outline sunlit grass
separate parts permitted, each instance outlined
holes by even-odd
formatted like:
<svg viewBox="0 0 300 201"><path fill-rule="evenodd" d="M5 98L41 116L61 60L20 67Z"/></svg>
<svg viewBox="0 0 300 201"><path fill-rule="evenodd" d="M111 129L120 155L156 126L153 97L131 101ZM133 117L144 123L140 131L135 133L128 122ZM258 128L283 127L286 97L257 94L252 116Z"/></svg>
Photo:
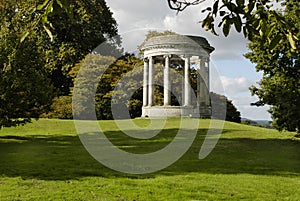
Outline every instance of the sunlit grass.
<svg viewBox="0 0 300 201"><path fill-rule="evenodd" d="M212 153L202 161L198 159L199 151L209 125L209 120L201 120L198 135L189 151L178 161L160 172L143 175L133 175L123 174L112 170L102 165L90 156L82 145L74 127L73 121L67 120L51 120L43 119L22 127L0 129L0 200L242 200L300 200L300 141L294 138L294 133L282 133L272 130L226 122L221 138ZM175 137L181 119L169 119L163 130L156 136L148 140L144 139L140 140L132 139L121 132L114 121L100 121L101 127L114 144L129 152L138 153L146 153L160 149L167 145ZM149 119L137 119L133 122L142 127L149 126ZM132 129L128 126L125 130Z"/></svg>

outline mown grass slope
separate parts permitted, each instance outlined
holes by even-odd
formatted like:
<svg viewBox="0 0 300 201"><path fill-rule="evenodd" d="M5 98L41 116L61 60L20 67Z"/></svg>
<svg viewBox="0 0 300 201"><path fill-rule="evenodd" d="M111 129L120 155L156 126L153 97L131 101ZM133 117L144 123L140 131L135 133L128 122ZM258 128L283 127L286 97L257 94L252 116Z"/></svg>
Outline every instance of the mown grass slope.
<svg viewBox="0 0 300 201"><path fill-rule="evenodd" d="M284 132L226 122L223 131L221 138L212 153L202 161L198 159L199 150L209 125L209 120L201 120L197 136L192 146L181 159L165 169L155 173L142 175L132 175L116 172L102 165L90 156L83 146L74 127L73 121L67 120L54 120L42 119L22 127L0 129L0 200L242 200L300 200L300 141L294 138L294 133ZM116 146L133 153L146 153L161 149L169 143L177 133L180 119L170 119L162 132L158 135L148 140L135 140L125 135L120 131L113 121L101 121L100 123L106 134ZM144 126L148 124L149 120L136 118L135 123Z"/></svg>

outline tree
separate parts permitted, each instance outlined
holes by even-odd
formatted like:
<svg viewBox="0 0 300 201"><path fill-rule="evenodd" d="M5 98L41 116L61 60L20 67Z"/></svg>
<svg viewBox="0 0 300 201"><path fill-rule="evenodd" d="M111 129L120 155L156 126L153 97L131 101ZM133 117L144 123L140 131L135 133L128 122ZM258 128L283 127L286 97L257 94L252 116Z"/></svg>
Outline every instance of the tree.
<svg viewBox="0 0 300 201"><path fill-rule="evenodd" d="M127 91L117 91L116 88L119 82L124 75L132 70L136 67L143 65L143 61L130 54L126 54L117 59L109 56L103 56L99 54L88 54L84 60L75 66L69 74L76 80L77 84L76 86L81 96L78 108L75 112L75 116L87 118L88 119L93 111L89 111L90 104L94 104L96 112L97 119L109 119L118 118L113 116L111 108L114 103L113 97L114 93L117 93L116 97L120 96L121 98ZM141 105L138 99L143 96L138 94L131 97L132 105L126 102L127 107L128 107L133 118L136 117L137 107ZM128 86L132 87L133 85L137 84L135 79L132 79L131 82L127 82ZM80 69L80 76L76 78L76 77ZM94 90L96 94L90 94Z"/></svg>
<svg viewBox="0 0 300 201"><path fill-rule="evenodd" d="M120 80L128 73L135 68L143 65L143 61L137 58L131 54L125 54L116 60L105 72L100 80L97 90L96 95L96 104L95 102L97 117L99 119L110 119L123 118L121 117L117 117L112 115L111 107L115 104L115 106L120 103L116 104L112 99L115 91L120 94L118 95L124 96L128 91L119 91L119 92L115 90ZM137 105L141 105L137 99L136 95L132 95L131 100L132 106L129 102L124 103L128 109L131 114L136 113L130 109L136 110ZM137 85L135 78L126 83L132 87L136 83ZM138 116L132 115L131 117L134 118Z"/></svg>
<svg viewBox="0 0 300 201"><path fill-rule="evenodd" d="M253 42L254 38L259 38L270 46L272 50L278 38L289 41L289 48L294 51L299 50L299 46L297 46L299 39L297 35L299 28L292 23L288 19L284 17L281 10L276 9L271 0L252 0L248 1L242 0L214 0L211 6L205 8L201 11L207 14L205 18L201 20L202 26L211 31L213 34L218 35L215 29L217 22L217 26L221 28L225 37L229 34L231 27L234 26L237 32L243 32L244 36ZM179 12L192 5L197 5L202 3L207 0L167 0L170 8ZM293 1L281 0L276 0L284 7L287 3ZM299 16L299 12L295 13Z"/></svg>
<svg viewBox="0 0 300 201"><path fill-rule="evenodd" d="M253 105L260 106L267 104L271 105L270 112L274 121L274 125L277 129L281 130L285 129L289 131L296 131L300 132L300 68L299 57L300 53L299 49L295 51L292 51L289 46L289 42L286 40L278 38L276 36L272 36L277 41L275 47L271 48L265 41L258 37L249 45L251 52L247 53L246 56L251 62L256 63L256 67L257 71L263 71L263 77L259 83L259 87L252 86L251 89L252 94L258 96L259 100ZM292 1L287 4L284 16L284 18L288 20L297 27L300 27L300 20L299 16L300 8L300 3ZM300 37L299 29L296 36ZM275 29L274 32L280 32L280 30ZM299 43L296 44L299 48ZM275 40L272 37L271 40Z"/></svg>
<svg viewBox="0 0 300 201"><path fill-rule="evenodd" d="M115 39L118 41L112 41L112 43L119 44L120 42L117 37L113 37L117 34L117 24L104 0L87 1L77 0L68 1L68 7L69 8L60 9L67 1L46 1L41 5L36 4L32 9L33 9L32 15L35 15L34 21L38 24L39 30L45 29L53 42L50 42L48 36L44 34L41 36L44 43L40 44L46 53L47 64L45 67L50 71L53 84L59 91L59 95L69 95L69 90L73 84L69 73L74 65L84 58L87 54L92 52L97 46L106 41ZM33 34L40 35L37 31ZM47 15L43 14L44 9Z"/></svg>
<svg viewBox="0 0 300 201"><path fill-rule="evenodd" d="M222 111L222 108L226 107L226 114L225 120L228 121L239 123L241 123L241 118L240 113L234 105L233 106L232 100L229 100L226 96L222 95L212 92L210 92L210 98L212 102L213 108L214 106L213 110L216 111L213 117L218 119L221 118L221 119L223 118L223 114L218 114L218 111ZM226 103L226 106L225 105Z"/></svg>
<svg viewBox="0 0 300 201"><path fill-rule="evenodd" d="M43 60L43 53L36 44L37 39L36 37L32 37L20 44L20 34L27 29L27 20L23 18L29 5L27 4L18 5L18 3L13 1L1 1L0 12L0 21L1 25L0 32L0 112L0 128L4 126L14 126L30 122L31 118L38 118L39 114L45 111L49 106L53 97L53 88L48 78L48 74L46 70L42 68L45 64L45 60Z"/></svg>
<svg viewBox="0 0 300 201"><path fill-rule="evenodd" d="M38 117L49 105L54 95L69 95L70 89L73 83L69 73L73 66L100 44L106 41L112 46L117 46L119 39L113 40L113 36L117 34L117 24L104 0L86 1L76 0L68 1L68 7L71 9L56 9L65 5L67 1L62 0L44 2L45 4L39 5L40 1L34 0L23 1L19 2L15 0L10 1L6 0L1 0L0 9L1 39L0 72L1 76L0 80L1 88L1 103L0 107L1 113L1 126L9 126L29 122L31 117Z"/></svg>
<svg viewBox="0 0 300 201"><path fill-rule="evenodd" d="M287 130L300 132L300 122L299 118L300 110L300 101L299 94L300 86L299 82L300 78L299 71L299 37L299 28L300 4L296 1L279 0L282 6L286 10L275 9L270 0L255 0L251 1L237 0L215 0L212 6L202 10L208 13L206 17L202 22L202 26L216 34L214 23L219 19L218 27L221 27L225 36L227 36L232 26L239 32L243 31L244 36L248 38L250 42L249 48L253 51L246 55L252 62L257 64L256 69L264 73L263 77L259 84L260 87L251 86L252 95L257 95L260 100L252 105L259 106L267 104L272 106L269 112L271 113L275 127L280 130L286 129ZM193 2L177 0L168 0L170 8L180 11L184 10L187 6L201 3L202 1L197 0Z"/></svg>

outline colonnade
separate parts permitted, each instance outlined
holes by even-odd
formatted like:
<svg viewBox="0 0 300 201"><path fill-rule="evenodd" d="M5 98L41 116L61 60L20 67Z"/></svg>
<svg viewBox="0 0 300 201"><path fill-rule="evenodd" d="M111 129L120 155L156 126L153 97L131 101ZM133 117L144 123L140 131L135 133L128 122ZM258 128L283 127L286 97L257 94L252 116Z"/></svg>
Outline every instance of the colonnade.
<svg viewBox="0 0 300 201"><path fill-rule="evenodd" d="M190 79L189 79L191 64L195 65L198 73L197 80L197 106L209 106L209 64L209 59L204 57L195 56L193 57L185 55L180 57L184 62L183 71L182 106L191 106L191 90ZM155 56L149 56L144 59L144 63L143 86L143 107L150 107L154 106L154 70ZM164 96L164 106L171 106L171 88L170 71L170 67L172 55L163 55L164 61L164 74L163 78Z"/></svg>
<svg viewBox="0 0 300 201"><path fill-rule="evenodd" d="M209 60L210 54L214 49L205 38L198 36L172 34L170 35L165 35L152 37L146 40L142 47L139 49L143 52L144 58L143 91L143 98L142 117L165 117L192 116L196 117L200 116L205 117L209 117L211 112L209 93ZM155 64L162 62L164 67L163 74L163 99L163 106L156 106L154 99L154 87L156 83L154 80ZM172 83L174 78L177 80L170 68L176 63L183 66L182 77L182 93L180 94L176 91L177 100L180 104L180 106L174 106L171 102L171 93L173 87L179 89L174 84L179 82ZM190 82L191 69L197 70L197 81L196 98L194 95Z"/></svg>

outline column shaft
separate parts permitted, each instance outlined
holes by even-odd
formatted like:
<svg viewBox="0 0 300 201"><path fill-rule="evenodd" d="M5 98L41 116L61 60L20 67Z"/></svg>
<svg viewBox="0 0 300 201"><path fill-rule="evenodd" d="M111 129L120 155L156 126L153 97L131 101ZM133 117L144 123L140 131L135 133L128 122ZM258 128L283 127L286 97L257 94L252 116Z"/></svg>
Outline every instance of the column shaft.
<svg viewBox="0 0 300 201"><path fill-rule="evenodd" d="M207 86L206 88L206 84L204 80L205 80L205 65L204 60L202 57L200 60L199 72L200 76L200 91L199 98L200 106L204 106L205 104L205 93Z"/></svg>
<svg viewBox="0 0 300 201"><path fill-rule="evenodd" d="M151 57L153 56L149 57L149 75L148 96L148 104L149 106L153 106L154 102L154 66L153 57Z"/></svg>
<svg viewBox="0 0 300 201"><path fill-rule="evenodd" d="M149 66L148 59L145 58L144 61L144 68L143 83L143 106L147 106L148 104L148 79L149 75L148 77Z"/></svg>
<svg viewBox="0 0 300 201"><path fill-rule="evenodd" d="M209 76L209 58L206 58L205 61L205 75L206 91L206 97L205 101L207 106L211 105L210 104L210 100L209 93L210 89Z"/></svg>
<svg viewBox="0 0 300 201"><path fill-rule="evenodd" d="M170 62L170 58L169 56L165 56L165 60L164 77L164 105L166 106L170 105L171 99L170 83L169 68Z"/></svg>
<svg viewBox="0 0 300 201"><path fill-rule="evenodd" d="M201 90L200 86L201 82L200 69L200 62L198 63L197 76L197 106L199 109L201 99L200 98L200 92Z"/></svg>
<svg viewBox="0 0 300 201"><path fill-rule="evenodd" d="M191 90L190 92L190 86L191 88L190 84L189 75L190 62L190 58L188 57L185 58L184 75L184 106L188 106L191 105L190 94Z"/></svg>

